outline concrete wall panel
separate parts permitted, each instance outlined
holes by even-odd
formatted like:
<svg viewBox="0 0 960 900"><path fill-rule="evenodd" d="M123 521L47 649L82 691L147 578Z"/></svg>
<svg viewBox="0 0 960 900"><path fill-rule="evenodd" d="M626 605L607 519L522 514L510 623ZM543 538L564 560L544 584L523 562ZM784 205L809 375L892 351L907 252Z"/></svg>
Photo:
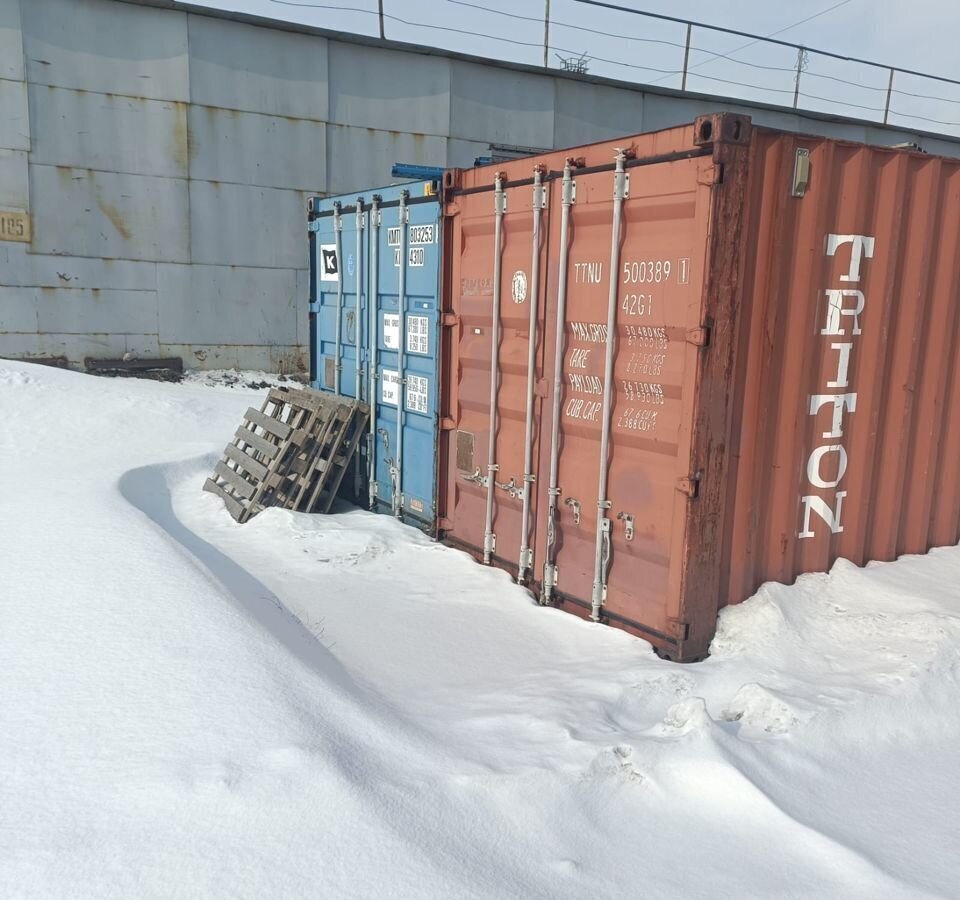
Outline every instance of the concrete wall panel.
<svg viewBox="0 0 960 900"><path fill-rule="evenodd" d="M296 305L297 338L296 343L305 347L309 342L309 312L308 308L309 292L309 269L304 269L297 270Z"/></svg>
<svg viewBox="0 0 960 900"><path fill-rule="evenodd" d="M461 167L465 168L472 167L476 158L490 155L490 147L489 143L449 138L447 142L447 165L451 167Z"/></svg>
<svg viewBox="0 0 960 900"><path fill-rule="evenodd" d="M327 154L331 164L328 173L327 193L363 192L374 186L388 184L395 180L390 173L395 162L435 166L446 166L446 138L329 124L327 128Z"/></svg>
<svg viewBox="0 0 960 900"><path fill-rule="evenodd" d="M305 199L313 193L369 193L370 186L392 182L391 167L399 161L439 166L469 166L493 144L548 149L688 123L697 115L727 110L748 113L760 125L886 144L917 139L909 130L821 119L786 109L760 109L732 100L653 93L638 86L597 82L318 36L163 8L108 0L0 0L0 208L32 208L33 245L0 243L0 324L0 355L67 356L73 361L127 352L181 355L188 366L241 366L292 370L304 364L307 341ZM926 150L960 157L960 141L930 136L918 139Z"/></svg>
<svg viewBox="0 0 960 900"><path fill-rule="evenodd" d="M107 95L32 84L29 88L31 133L33 142L31 161L40 164L73 166L115 172L186 178L188 173L187 106L182 101L142 100L120 95Z"/></svg>
<svg viewBox="0 0 960 900"><path fill-rule="evenodd" d="M0 80L0 141L0 148L30 151L30 132L26 82Z"/></svg>
<svg viewBox="0 0 960 900"><path fill-rule="evenodd" d="M644 97L642 93L574 81L557 80L556 87L553 146L559 148L575 146L585 143L636 133L642 130L643 102Z"/></svg>
<svg viewBox="0 0 960 900"><path fill-rule="evenodd" d="M0 287L0 333L37 333L39 329L37 290L32 288L22 288Z"/></svg>
<svg viewBox="0 0 960 900"><path fill-rule="evenodd" d="M271 114L326 120L328 112L327 71L327 41L322 38L258 27L191 14L189 18L190 50L190 81L192 101L197 104Z"/></svg>
<svg viewBox="0 0 960 900"><path fill-rule="evenodd" d="M189 223L187 181L182 180L98 172L77 168L31 165L34 234L32 247L37 253L177 262L189 261Z"/></svg>
<svg viewBox="0 0 960 900"><path fill-rule="evenodd" d="M193 105L189 111L190 153L190 176L197 179L281 188L324 191L326 183L326 137L324 124L310 120L271 116Z"/></svg>
<svg viewBox="0 0 960 900"><path fill-rule="evenodd" d="M551 149L554 137L554 82L550 77L496 68L458 60L451 60L451 112L449 133L451 137L519 146Z"/></svg>
<svg viewBox="0 0 960 900"><path fill-rule="evenodd" d="M187 18L186 13L100 0L24 0L21 9L28 80L32 83L155 99L189 101Z"/></svg>
<svg viewBox="0 0 960 900"><path fill-rule="evenodd" d="M29 210L29 187L28 156L26 152L20 151L0 149L0 209L7 210ZM0 272L0 278L4 277Z"/></svg>
<svg viewBox="0 0 960 900"><path fill-rule="evenodd" d="M0 284L9 286L38 287L102 288L125 291L151 291L156 289L156 263L144 262L57 255L45 255L30 253L27 245L15 243L0 243Z"/></svg>
<svg viewBox="0 0 960 900"><path fill-rule="evenodd" d="M141 333L157 333L157 299L154 291L114 291L95 289L20 287L0 287L0 330L42 333L83 334L90 332Z"/></svg>
<svg viewBox="0 0 960 900"><path fill-rule="evenodd" d="M305 235L306 193L195 180L190 182L191 254L193 262L215 265L243 265L257 267L294 269L302 266L307 257L307 244Z"/></svg>
<svg viewBox="0 0 960 900"><path fill-rule="evenodd" d="M128 334L157 333L157 297L154 291L118 291L95 289L36 288L39 331L43 333L82 334L86 332L112 332ZM20 288L15 290L27 291L31 289Z"/></svg>
<svg viewBox="0 0 960 900"><path fill-rule="evenodd" d="M329 46L330 121L339 124L422 134L443 135L448 133L450 121L450 60L443 58L333 42Z"/></svg>
<svg viewBox="0 0 960 900"><path fill-rule="evenodd" d="M271 372L278 372L290 375L304 374L307 370L307 361L303 346L206 344L174 344L160 343L161 356L180 356L186 368L205 369L220 369L233 368Z"/></svg>
<svg viewBox="0 0 960 900"><path fill-rule="evenodd" d="M19 80L24 80L25 72L23 60L21 27L20 0L0 0L0 78Z"/></svg>
<svg viewBox="0 0 960 900"><path fill-rule="evenodd" d="M50 333L36 334L6 334L0 331L0 358L26 359L35 358L64 357L75 367L82 368L85 357L116 358L129 351L144 357L155 357L160 355L160 348L155 334L133 335L114 333L91 333L78 335Z"/></svg>
<svg viewBox="0 0 960 900"><path fill-rule="evenodd" d="M294 270L194 265L158 265L159 335L162 343L297 344L297 278Z"/></svg>

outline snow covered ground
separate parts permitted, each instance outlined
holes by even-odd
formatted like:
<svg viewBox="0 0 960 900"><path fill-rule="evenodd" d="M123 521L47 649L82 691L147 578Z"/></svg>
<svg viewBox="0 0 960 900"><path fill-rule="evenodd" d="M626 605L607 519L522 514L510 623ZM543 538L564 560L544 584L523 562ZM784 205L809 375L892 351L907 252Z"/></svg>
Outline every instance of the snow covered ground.
<svg viewBox="0 0 960 900"><path fill-rule="evenodd" d="M318 518L272 510L239 527L201 484L256 392L237 388L103 379L0 360L0 898L545 898L960 898L960 549L861 569L845 564L787 587L769 584L748 602L724 612L709 661L687 667L658 660L643 641L533 604L509 579L390 520L357 511Z"/></svg>

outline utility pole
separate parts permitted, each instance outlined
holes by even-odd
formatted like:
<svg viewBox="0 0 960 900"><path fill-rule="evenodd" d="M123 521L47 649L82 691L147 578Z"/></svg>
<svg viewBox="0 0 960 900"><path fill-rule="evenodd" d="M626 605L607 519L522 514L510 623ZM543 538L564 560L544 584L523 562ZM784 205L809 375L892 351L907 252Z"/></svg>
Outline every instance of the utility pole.
<svg viewBox="0 0 960 900"><path fill-rule="evenodd" d="M545 0L544 33L543 66L548 68L549 27L550 13L550 0Z"/></svg>
<svg viewBox="0 0 960 900"><path fill-rule="evenodd" d="M379 35L380 39L384 39L385 36L384 31L384 21L383 0L378 0L379 22Z"/></svg>

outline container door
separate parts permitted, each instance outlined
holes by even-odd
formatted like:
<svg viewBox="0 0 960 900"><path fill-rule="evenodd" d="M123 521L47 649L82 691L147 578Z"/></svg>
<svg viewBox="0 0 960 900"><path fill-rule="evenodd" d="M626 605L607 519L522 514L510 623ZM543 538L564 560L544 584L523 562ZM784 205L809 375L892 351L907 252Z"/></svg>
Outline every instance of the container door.
<svg viewBox="0 0 960 900"><path fill-rule="evenodd" d="M548 382L558 373L562 383L556 441L550 424L545 425L539 484L541 503L548 506L551 487L556 490L556 515L542 515L537 539L544 593L581 614L618 624L665 645L681 637L680 605L688 507L697 485L689 469L698 357L702 343L702 283L711 202L712 160L703 157L651 164L627 160L618 240L614 228L615 172L608 170L574 175L575 189L569 195L566 297L558 297L559 260L551 259L550 278L551 313L548 317ZM563 183L552 182L552 247L560 246ZM602 423L609 417L609 452L601 456ZM605 405L607 353L612 355L612 380ZM556 328L563 329L562 356L555 358ZM550 485L551 454L556 453L557 485ZM608 317L611 283L613 287L613 331L609 334ZM555 301L566 307L558 324ZM606 471L607 483L601 488L601 472Z"/></svg>
<svg viewBox="0 0 960 900"><path fill-rule="evenodd" d="M540 416L543 397L542 366L545 282L548 253L549 208L544 187L533 184L533 178L511 187L495 179L493 172L489 189L457 196L448 211L447 235L453 305L458 317L456 364L449 372L451 404L457 431L448 436L445 501L445 537L485 560L515 572L532 568L538 496L535 483L539 454Z"/></svg>
<svg viewBox="0 0 960 900"><path fill-rule="evenodd" d="M313 352L316 368L315 388L348 397L367 400L368 391L365 384L366 310L366 236L367 216L359 199L347 205L338 201L328 202L323 214L315 220L317 229L314 235L311 272L316 323ZM362 445L340 494L361 501L366 470L365 451Z"/></svg>
<svg viewBox="0 0 960 900"><path fill-rule="evenodd" d="M412 186L410 193L404 189L402 201L385 201L379 212L379 226L371 228L371 238L378 234L376 301L370 331L374 335L376 360L371 437L374 446L375 476L370 499L373 509L394 514L433 533L436 513L437 404L438 400L437 369L439 334L439 204L434 197L423 203L422 186ZM419 200L413 189L420 188Z"/></svg>
<svg viewBox="0 0 960 900"><path fill-rule="evenodd" d="M315 353L317 361L317 381L315 387L350 397L357 396L358 370L358 334L362 340L363 301L364 281L363 276L362 245L358 248L356 208L340 206L316 218L317 228L314 246L314 267L316 283L314 294L317 311L317 331ZM361 298L360 316L357 312L358 290Z"/></svg>

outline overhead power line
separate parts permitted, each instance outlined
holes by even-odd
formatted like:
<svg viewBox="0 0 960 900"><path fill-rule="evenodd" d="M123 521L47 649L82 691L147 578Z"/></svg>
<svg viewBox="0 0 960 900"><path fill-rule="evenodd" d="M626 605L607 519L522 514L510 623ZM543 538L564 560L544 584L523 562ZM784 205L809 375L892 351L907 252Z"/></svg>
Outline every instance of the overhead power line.
<svg viewBox="0 0 960 900"><path fill-rule="evenodd" d="M853 1L843 0L764 36L639 10L600 0L573 0L579 3L697 27L722 33L751 37L750 41L725 53L690 46L691 52L708 54L708 58L686 67L688 72L721 58L735 65L767 72L795 73L795 67L769 65L733 58L734 54L762 42L801 50L819 56L956 85L960 85L958 80L889 66L884 64L810 48L777 39L775 36L833 11ZM697 71L692 76L717 83L773 94L790 95L850 108L883 113L885 108L835 98L823 97L793 88L781 88L710 75ZM467 29L418 21L383 12L382 18L411 27L481 38L521 47L544 48L544 43ZM849 79L804 69L803 79L816 78L862 90L942 103L960 105L960 100L893 88L861 84ZM551 26L612 38L686 49L686 44L666 39L642 37L551 20ZM317 3L306 0L270 0L277 5L351 13L381 17L379 10L332 3ZM681 74L682 70L645 65L589 54L592 60L620 67L669 77ZM490 8L465 0L447 0L450 4L540 25L544 18ZM904 112L891 108L888 99L887 112L895 116L959 128L960 123ZM565 54L581 55L583 48L575 49L550 45L546 48Z"/></svg>
<svg viewBox="0 0 960 900"><path fill-rule="evenodd" d="M482 37L515 45L541 48L543 43L517 40L500 35L494 35L472 30L459 29L449 26L435 25L406 19L393 15L372 10L308 2L297 2L297 0L269 0L277 5L349 12L372 15L410 26L466 35L474 37Z"/></svg>
<svg viewBox="0 0 960 900"><path fill-rule="evenodd" d="M690 67L695 68L705 65L718 57L722 57L734 61L731 56L741 51L785 32L822 16L848 4L852 0L843 0L827 8L798 21L772 32L764 37L758 37L726 53L713 53L713 59L704 60Z"/></svg>

